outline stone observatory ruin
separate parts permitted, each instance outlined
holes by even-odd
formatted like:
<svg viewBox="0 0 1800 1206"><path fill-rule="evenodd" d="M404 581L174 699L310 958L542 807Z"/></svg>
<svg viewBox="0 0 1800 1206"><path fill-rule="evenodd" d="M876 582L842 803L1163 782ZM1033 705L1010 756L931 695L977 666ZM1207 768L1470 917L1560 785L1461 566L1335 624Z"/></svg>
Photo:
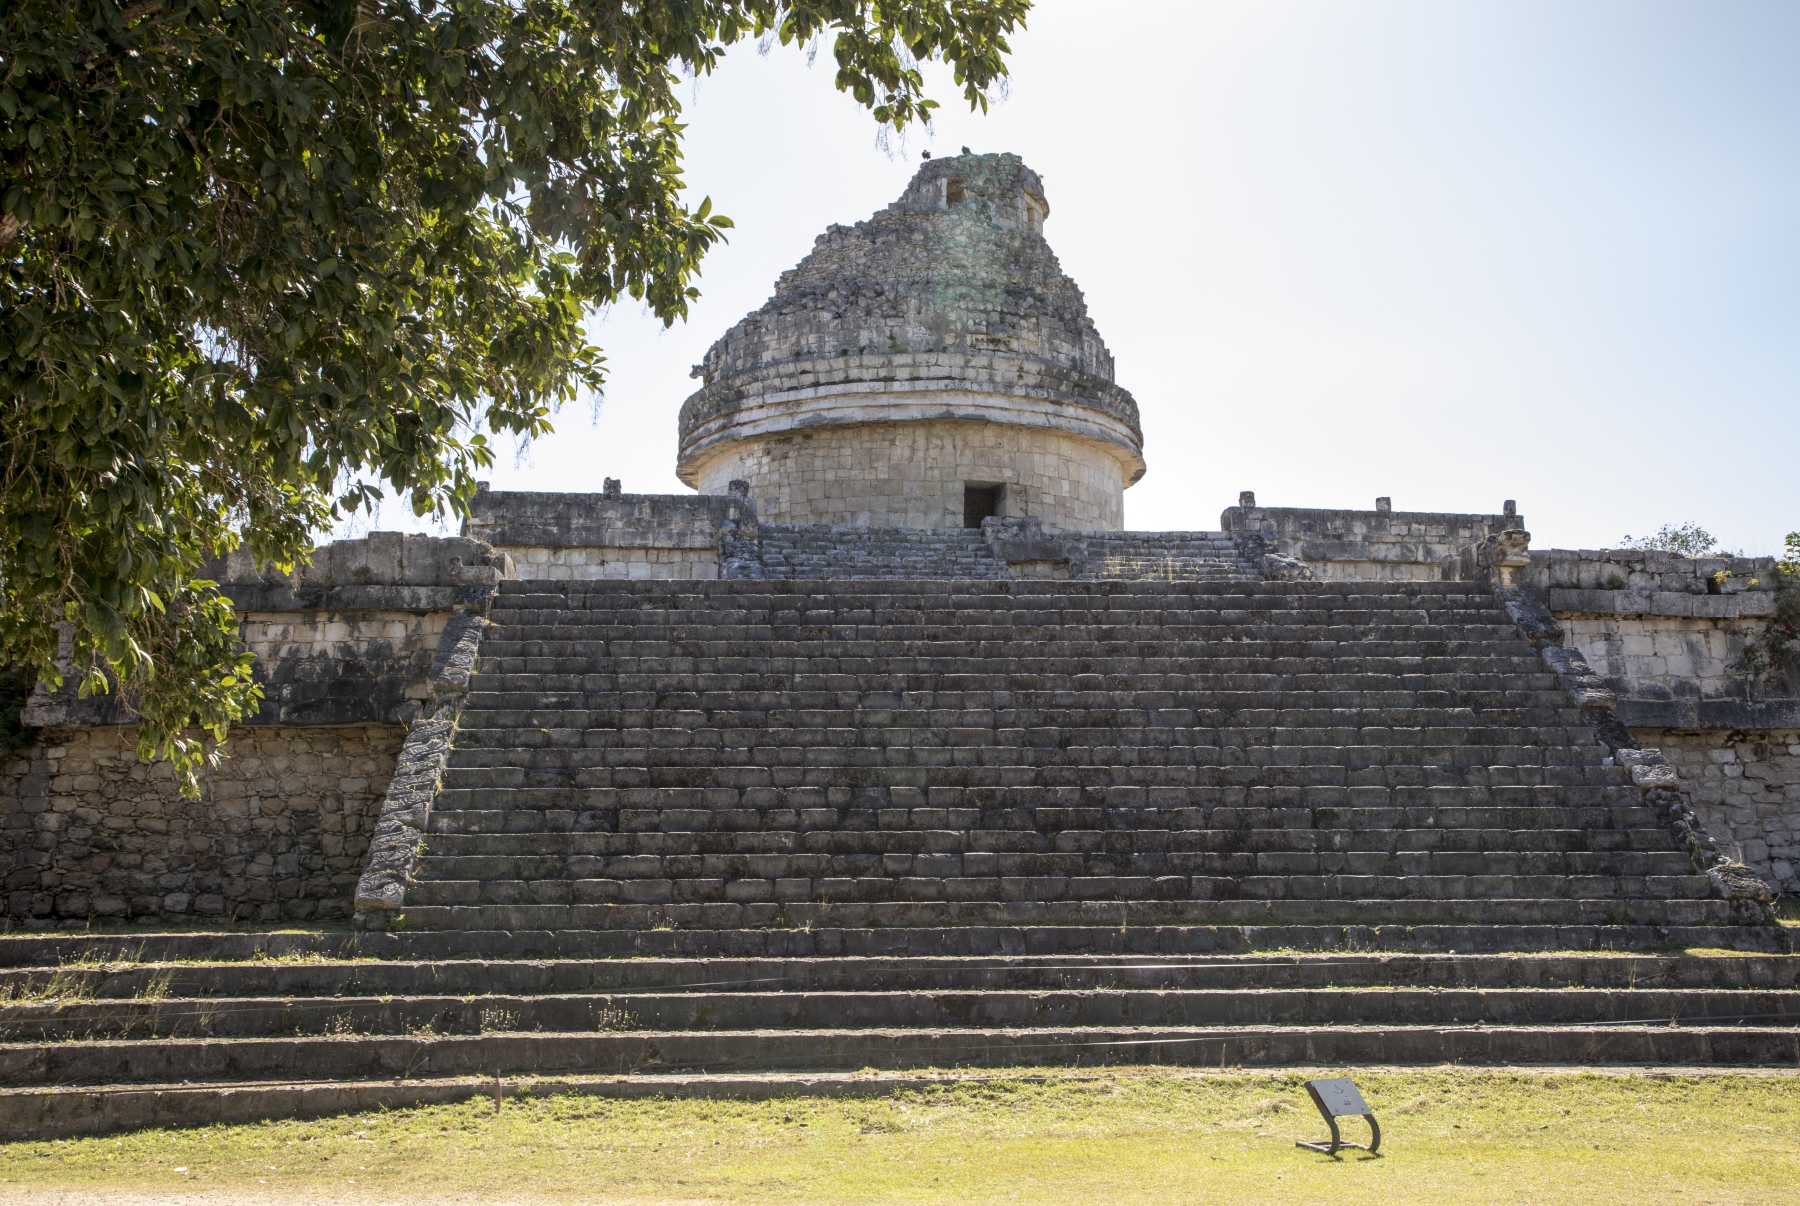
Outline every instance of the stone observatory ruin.
<svg viewBox="0 0 1800 1206"><path fill-rule="evenodd" d="M1211 529L1123 531L1122 492L1145 471L1136 406L1043 235L1043 182L1014 155L968 155L927 163L895 204L853 227L833 227L762 307L713 345L681 415L680 472L697 494L480 491L459 537L377 535L325 545L290 575L233 556L210 568L237 610L266 695L194 802L134 753L130 712L39 684L24 709L26 741L0 764L0 1137L452 1101L538 1076L582 1092L739 1091L759 1074L1049 1064L1794 1064L1800 1030L1800 957L1776 896L1800 892L1800 666L1763 659L1795 603L1771 559L1535 548L1516 505L1460 512L1269 507L1246 490Z"/></svg>
<svg viewBox="0 0 1800 1206"><path fill-rule="evenodd" d="M1049 206L1042 181L1016 155L967 155L927 162L898 201L855 226L831 226L800 265L782 275L771 300L719 338L693 372L703 383L681 409L679 477L704 494L724 494L733 479L746 482L764 520L781 523L936 529L975 526L988 516L1032 516L1049 530L1117 530L1123 526L1123 492L1145 473L1137 406L1114 381L1114 364L1075 284L1062 270L1043 235Z"/></svg>

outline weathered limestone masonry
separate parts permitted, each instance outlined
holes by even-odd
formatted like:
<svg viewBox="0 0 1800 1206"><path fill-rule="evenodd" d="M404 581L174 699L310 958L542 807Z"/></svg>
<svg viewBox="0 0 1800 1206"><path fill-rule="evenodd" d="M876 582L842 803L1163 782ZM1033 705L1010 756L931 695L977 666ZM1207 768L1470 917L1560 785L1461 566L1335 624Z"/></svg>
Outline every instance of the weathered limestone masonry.
<svg viewBox="0 0 1800 1206"><path fill-rule="evenodd" d="M1632 730L1644 743L1656 746L1678 773L1683 787L1706 828L1727 853L1749 865L1785 895L1800 894L1800 728L1768 730L1690 731L1672 730Z"/></svg>
<svg viewBox="0 0 1800 1206"><path fill-rule="evenodd" d="M1014 155L965 155L927 162L898 201L855 227L832 226L811 255L777 282L775 297L716 342L694 373L704 384L681 409L679 475L704 494L721 494L732 479L746 481L768 523L951 529L965 525L973 496L985 515L1034 516L1050 530L1110 530L1122 527L1122 492L1145 473L1137 405L1114 381L1114 366L1074 283L1064 274L1041 232L1049 210L1041 180Z"/></svg>
<svg viewBox="0 0 1800 1206"><path fill-rule="evenodd" d="M711 580L720 576L720 544L738 535L740 525L753 533L757 518L756 505L740 492L696 496L623 494L611 479L603 494L494 492L481 483L463 533L508 555L519 578L564 581L616 579Z"/></svg>
<svg viewBox="0 0 1800 1206"><path fill-rule="evenodd" d="M229 758L206 775L204 794L197 802L181 798L167 764L142 764L129 726L65 726L46 730L38 744L6 765L0 783L0 867L5 867L5 924L31 926L71 922L343 919L349 917L351 890L364 862L374 815L390 778L403 729L393 724L242 726L232 734Z"/></svg>
<svg viewBox="0 0 1800 1206"><path fill-rule="evenodd" d="M1654 550L1529 550L1524 521L1510 501L1498 515L1397 512L1382 498L1373 511L1259 507L1248 491L1220 520L1251 558L1258 546L1300 563L1308 577L1322 581L1488 580L1525 588L1553 617L1563 640L1616 699L1616 720L1640 747L1659 750L1677 768L1699 821L1722 851L1745 862L1784 893L1800 893L1800 773L1789 747L1800 748L1800 669L1777 670L1759 683L1746 683L1736 663L1775 611L1775 573L1772 558L1685 558Z"/></svg>
<svg viewBox="0 0 1800 1206"><path fill-rule="evenodd" d="M837 581L502 583L435 799L397 849L412 867L356 901L366 914L404 912L415 929L458 932L896 928L912 930L909 953L958 953L945 928L1027 926L1116 929L1132 922L1195 928L1177 943L1244 943L1234 926L1286 928L1309 945L1418 940L1405 926L1470 926L1457 942L1596 943L1557 927L1614 927L1605 942L1740 941L1727 931L1763 921L1755 886L1702 861L1608 752L1487 585L1272 582Z"/></svg>
<svg viewBox="0 0 1800 1206"><path fill-rule="evenodd" d="M0 781L0 875L4 875L6 923L33 926L99 921L238 920L273 921L349 917L353 891L407 728L431 703L427 675L449 619L504 573L488 546L475 541L380 533L319 548L310 565L286 576L260 570L246 557L232 556L213 571L241 614L244 643L254 652L266 699L258 716L235 727L225 761L205 775L200 800L181 799L167 767L138 761L131 714L107 700L84 701L40 690L26 710L25 722L42 729L37 745L6 765Z"/></svg>
<svg viewBox="0 0 1800 1206"><path fill-rule="evenodd" d="M1223 510L1220 528L1241 540L1259 539L1268 553L1293 559L1305 566L1311 579L1321 581L1435 581L1443 577L1443 561L1501 531L1524 531L1524 520L1509 501L1500 515L1393 511L1389 498L1377 499L1374 511L1259 507L1252 492L1242 493L1239 505Z"/></svg>
<svg viewBox="0 0 1800 1206"><path fill-rule="evenodd" d="M1687 558L1646 550L1554 550L1532 553L1530 580L1599 678L1617 695L1617 719L1641 745L1657 748L1677 770L1697 814L1714 840L1786 893L1800 893L1800 668L1776 669L1760 681L1745 681L1739 660L1775 612L1775 573L1771 558Z"/></svg>
<svg viewBox="0 0 1800 1206"><path fill-rule="evenodd" d="M825 525L765 525L745 529L723 547L722 577L761 580L929 579L990 581L1052 579L1131 581L1255 581L1267 576L1258 565L1258 548L1219 532L1046 532L1033 516L985 518L979 528L947 529L848 528Z"/></svg>
<svg viewBox="0 0 1800 1206"><path fill-rule="evenodd" d="M1630 706L1625 715L1631 727L1741 727L1764 697L1800 696L1800 668L1757 685L1747 684L1735 664L1775 612L1775 571L1772 558L1685 558L1655 550L1555 550L1532 553L1531 585L1547 592L1547 601L1594 667Z"/></svg>

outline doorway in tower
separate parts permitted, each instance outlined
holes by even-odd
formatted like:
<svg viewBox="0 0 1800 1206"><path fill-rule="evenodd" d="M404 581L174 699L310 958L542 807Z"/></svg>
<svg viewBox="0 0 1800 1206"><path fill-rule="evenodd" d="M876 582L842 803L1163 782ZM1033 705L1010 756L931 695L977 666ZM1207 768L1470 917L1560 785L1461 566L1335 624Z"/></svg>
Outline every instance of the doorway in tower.
<svg viewBox="0 0 1800 1206"><path fill-rule="evenodd" d="M1001 515L1004 487L999 484L965 483L964 498L964 524L966 528L979 528L986 517Z"/></svg>

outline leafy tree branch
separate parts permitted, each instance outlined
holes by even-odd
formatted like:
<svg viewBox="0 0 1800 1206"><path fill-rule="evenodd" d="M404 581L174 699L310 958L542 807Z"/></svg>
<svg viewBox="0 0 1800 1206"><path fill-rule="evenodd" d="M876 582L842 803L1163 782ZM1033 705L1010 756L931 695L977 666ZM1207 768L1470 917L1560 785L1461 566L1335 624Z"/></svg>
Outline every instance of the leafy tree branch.
<svg viewBox="0 0 1800 1206"><path fill-rule="evenodd" d="M83 692L119 691L139 714L142 752L172 759L190 789L208 754L194 723L218 742L259 696L228 605L200 574L205 561L239 544L284 567L307 554L310 533L394 488L421 514L461 510L493 456L489 434L544 435L560 403L604 381L604 360L581 326L594 309L630 297L670 324L687 315L700 262L731 226L707 198L690 205L682 190L680 82L713 71L728 48L748 38L793 45L831 37L838 86L893 130L930 118L919 62L946 61L967 103L984 107L1030 0L452 0L312 0L14 0L0 11L0 581L0 660L58 682L57 637L65 632Z"/></svg>

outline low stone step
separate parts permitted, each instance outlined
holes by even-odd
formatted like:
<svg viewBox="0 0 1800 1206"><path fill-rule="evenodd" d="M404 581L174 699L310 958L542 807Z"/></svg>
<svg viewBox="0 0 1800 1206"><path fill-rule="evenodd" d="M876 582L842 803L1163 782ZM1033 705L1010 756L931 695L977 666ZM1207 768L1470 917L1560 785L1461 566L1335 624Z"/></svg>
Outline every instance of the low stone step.
<svg viewBox="0 0 1800 1206"><path fill-rule="evenodd" d="M1236 633L1213 642L1163 641L1150 632L1098 646L1063 651L1044 638L1023 637L1009 646L983 644L939 649L916 641L889 648L839 640L714 643L686 640L669 649L609 649L594 641L566 651L526 651L487 655L480 672L575 673L666 677L688 671L707 674L867 675L867 686L878 690L893 682L875 676L916 675L917 689L982 689L973 676L983 676L992 690L1009 674L1037 677L1036 690L1103 690L1112 685L1129 685L1130 676L1163 676L1140 686L1184 687L1196 691L1280 689L1282 678L1300 678L1304 687L1345 689L1408 686L1449 690L1457 684L1442 680L1462 672L1475 677L1471 688L1494 689L1503 675L1540 675L1543 666L1522 643L1473 642L1453 647L1408 638L1378 646L1364 641L1255 643ZM1517 685L1522 689L1542 689L1533 677ZM642 686L656 685L654 677L643 677Z"/></svg>
<svg viewBox="0 0 1800 1206"><path fill-rule="evenodd" d="M1179 583L1130 584L1041 579L961 583L951 580L906 580L763 584L747 581L660 580L668 589L623 589L648 586L648 582L601 579L564 580L520 579L515 588L501 590L501 598L509 602L522 596L579 598L606 595L627 598L648 609L675 599L682 605L721 599L760 600L769 606L816 607L844 600L923 600L939 606L1012 606L1017 608L1079 606L1127 610L1134 607L1233 605L1264 608L1329 606L1340 600L1367 600L1364 606L1407 601L1414 606L1493 605L1491 593L1471 582L1322 581L1302 583L1241 582L1206 585Z"/></svg>
<svg viewBox="0 0 1800 1206"><path fill-rule="evenodd" d="M1072 1064L1239 1065L1247 1066L1470 1063L1793 1065L1796 1034L1789 1026L1670 1026L1664 1021L1653 1025L1545 1026L1092 1027L909 1029L821 1029L583 1033L486 1033L466 1036L270 1037L151 1041L103 1040L0 1045L0 1082L15 1087L243 1080L486 1075L622 1074L681 1069L827 1070Z"/></svg>
<svg viewBox="0 0 1800 1206"><path fill-rule="evenodd" d="M760 710L778 710L852 706L871 709L870 700L899 709L908 699L937 712L968 707L1019 709L1025 707L1054 711L1076 725L1097 722L1133 706L1193 709L1195 729L1282 724L1293 713L1338 709L1382 714L1387 727L1417 727L1426 709L1442 707L1469 711L1472 725L1498 709L1528 708L1547 723L1569 728L1578 717L1564 697L1537 690L1406 689L1392 681L1379 690L1234 690L1204 693L1154 681L1171 675L1132 675L1138 685L1108 689L1027 690L991 684L985 689L907 687L906 680L879 682L872 676L844 675L840 688L812 687L790 690L768 685L783 676L737 673L661 676L648 684L625 681L615 675L476 675L466 705L475 712L548 708L618 713L621 720L661 708L699 710L739 705L747 698Z"/></svg>
<svg viewBox="0 0 1800 1206"><path fill-rule="evenodd" d="M1114 601L1065 596L937 596L842 592L799 598L745 596L652 600L587 595L541 595L522 600L502 595L490 612L511 627L562 625L651 632L678 624L727 630L794 629L831 625L847 627L884 625L941 630L1092 627L1124 630L1162 624L1179 629L1307 625L1325 628L1362 628L1432 624L1449 631L1462 626L1505 629L1509 614L1491 599L1410 599L1403 596L1288 598L1273 606L1253 597L1189 598L1178 592L1125 607Z"/></svg>
<svg viewBox="0 0 1800 1206"><path fill-rule="evenodd" d="M602 729L665 727L676 720L691 728L694 712L702 713L712 727L733 728L804 723L810 727L855 727L872 723L963 728L965 713L998 727L1034 729L1048 727L1068 730L1113 727L1116 723L1206 730L1220 735L1214 744L1243 744L1242 736L1265 729L1333 731L1348 735L1404 729L1502 732L1508 730L1577 729L1584 723L1575 708L1557 706L1488 708L1425 706L1402 708L1293 709L1252 717L1177 703L1172 692L1109 691L1106 706L1089 708L1070 703L1053 706L1008 699L977 708L940 706L931 700L892 692L846 698L837 693L685 690L656 699L649 708L627 707L609 693L583 694L542 689L511 692L476 692L465 701L466 713L483 719L508 714L535 728L540 717L560 720L553 728Z"/></svg>
<svg viewBox="0 0 1800 1206"><path fill-rule="evenodd" d="M916 816L941 811L937 808L888 810L869 802L832 807L823 787L815 799L792 794L790 804L753 808L583 808L576 793L555 795L559 807L529 808L525 792L551 789L452 789L429 821L430 834L608 832L637 833L798 833L844 831L1035 833L1050 838L1036 823L1036 810L979 809L964 827L949 828L950 817ZM1283 830L1303 833L1474 829L1507 832L1540 825L1547 830L1583 830L1618 833L1656 832L1666 835L1650 848L1670 850L1672 839L1650 808L1616 806L1414 806L1309 808L1299 803L1279 806L1217 806L1144 810L1132 827L1154 832L1216 834ZM1184 839L1197 849L1234 848L1229 837ZM946 802L941 812L960 811Z"/></svg>
<svg viewBox="0 0 1800 1206"><path fill-rule="evenodd" d="M1684 893L1681 897L1479 899L1455 898L1168 899L1131 902L1014 900L1010 901L818 903L797 900L742 903L579 903L406 905L407 925L432 929L649 929L665 926L714 930L755 927L882 928L1120 926L1315 926L1338 927L1407 925L1590 926L1720 926L1758 923L1760 907Z"/></svg>
<svg viewBox="0 0 1800 1206"><path fill-rule="evenodd" d="M1472 952L1580 953L1582 958L1620 959L1624 952L1699 950L1785 955L1800 951L1800 931L1748 916L1704 924L1518 923L1354 925L1339 924L1137 924L1127 909L1092 905L1101 916L1086 925L816 926L809 928L680 928L658 923L644 930L531 928L434 931L405 927L397 931L218 931L0 934L0 969L53 969L66 976L110 975L146 962L233 963L276 970L313 968L333 960L354 959L371 968L380 960L624 960L655 959L934 958L1126 958L1186 956L1291 960L1297 967L1309 959L1469 958ZM1499 956L1509 967L1518 955Z"/></svg>
<svg viewBox="0 0 1800 1206"><path fill-rule="evenodd" d="M1129 902L1153 907L1252 902L1385 904L1419 906L1430 902L1611 901L1626 903L1704 901L1713 896L1709 879L1700 875L1314 874L1211 875L1168 868L1161 874L1076 875L1066 871L1027 875L912 876L871 864L860 877L720 877L649 874L628 878L448 879L425 874L408 890L408 906L699 905L721 902L764 903L827 908L833 903L917 906L933 903L967 913L1014 903Z"/></svg>
<svg viewBox="0 0 1800 1206"><path fill-rule="evenodd" d="M1167 851L1050 851L1026 853L931 852L653 854L580 855L431 852L415 872L418 880L524 882L528 881L667 878L675 882L704 878L714 883L715 899L725 899L727 884L744 879L808 879L815 884L866 876L917 877L939 880L940 898L954 898L959 883L984 877L1068 877L1069 893L1083 898L1098 890L1127 895L1127 877L1193 875L1242 878L1343 876L1419 878L1418 895L1435 895L1433 880L1472 879L1463 895L1479 895L1496 881L1525 882L1543 877L1686 877L1693 870L1690 856L1671 850L1664 852L1541 853L1529 856L1514 852L1405 853L1276 852L1246 853ZM1092 883L1088 891L1078 889L1077 881ZM1118 880L1110 890L1103 881Z"/></svg>
<svg viewBox="0 0 1800 1206"><path fill-rule="evenodd" d="M1235 857L1297 853L1393 856L1421 853L1491 853L1527 857L1540 853L1664 853L1673 849L1669 835L1660 827L1635 830L1564 829L1558 830L1406 829L1234 829L1230 830L1090 829L1046 825L1040 833L1043 850L1063 852L1115 851L1122 855L1161 850L1220 853ZM774 855L815 852L875 855L959 854L1001 847L1001 841L1017 833L928 827L922 822L906 829L769 831L656 830L618 833L597 831L437 833L428 842L431 857L603 857L641 854L719 856Z"/></svg>
<svg viewBox="0 0 1800 1206"><path fill-rule="evenodd" d="M728 658L570 659L497 658L479 662L471 686L478 696L490 691L533 692L586 693L577 706L647 708L704 691L723 693L714 702L723 705L764 697L749 692L781 691L780 681L804 680L794 690L823 694L831 707L857 703L862 697L902 694L941 707L1041 706L1059 708L1111 708L1133 704L1131 693L1165 693L1179 706L1227 713L1319 707L1415 708L1420 707L1568 706L1531 667L1458 669L1454 658L1442 669L1293 670L1269 673L1267 662L1208 675L1188 672L1189 659L1177 656L1075 660L1064 670L1018 658L946 658L937 666L930 659L895 657L799 657L782 654L754 654ZM1037 679L1039 686L1007 685L1009 674ZM1092 686L1074 680L1090 673L1097 677ZM527 694L518 706L537 706Z"/></svg>
<svg viewBox="0 0 1800 1206"><path fill-rule="evenodd" d="M672 993L495 994L309 998L228 997L58 1002L0 1007L0 1043L314 1035L447 1035L495 1032L604 1032L903 1028L1257 1026L1437 1026L1467 1024L1510 1026L1615 1025L1649 1021L1706 1026L1790 1027L1800 1039L1800 993L1792 990L1640 989L1444 989L1432 987L1340 989L957 989L945 991L691 991Z"/></svg>
<svg viewBox="0 0 1800 1206"><path fill-rule="evenodd" d="M972 747L963 755L920 750L890 757L881 749L816 747L815 752L781 758L772 746L743 751L682 749L613 751L596 765L544 768L451 766L445 773L445 789L682 787L707 788L718 782L713 771L736 769L752 772L758 786L774 786L778 775L787 789L866 786L870 769L922 770L925 782L901 783L945 794L944 806L962 806L951 794L980 789L1063 787L1117 792L1119 807L1139 805L1147 788L1252 792L1255 788L1364 787L1428 791L1447 806L1456 801L1472 806L1528 804L1547 787L1570 796L1563 807L1626 805L1626 772L1586 762L1586 751L1545 750L1541 764L1518 762L1461 766L1415 746L1406 751L1375 751L1392 761L1353 763L1335 750L1320 750L1316 760L1307 761L1304 746L1293 761L1221 762L1215 753L1206 763L1179 747L1161 749L1137 762L1117 763L1115 751L1100 751L1092 760L1060 752L1029 759ZM1469 772L1481 772L1486 782L1468 784ZM1297 773L1300 767L1328 769ZM1489 786L1497 776L1504 786Z"/></svg>
<svg viewBox="0 0 1800 1206"><path fill-rule="evenodd" d="M222 962L143 962L79 967L43 966L0 969L0 993L12 1001L130 1001L141 1005L182 998L242 997L311 998L661 992L815 992L1136 989L1450 989L1521 988L1793 990L1800 987L1800 955L1443 954L1361 954L1346 952L1269 955L1034 955L754 957L347 959L310 951L307 959L245 958ZM163 955L249 955L240 935L147 935ZM412 948L453 947L458 934L356 935L362 943ZM309 938L342 952L350 935L254 935L261 942ZM42 948L56 939L22 940Z"/></svg>
<svg viewBox="0 0 1800 1206"><path fill-rule="evenodd" d="M776 717L731 714L679 713L610 719L611 723L594 724L590 713L545 709L526 711L469 709L466 728L459 724L458 749L505 748L520 751L525 764L604 764L603 751L638 748L745 749L816 746L898 749L970 746L1029 749L1034 757L1054 757L1069 749L1125 749L1184 747L1205 750L1271 748L1344 751L1339 765L1379 765L1402 758L1431 757L1439 765L1529 765L1543 762L1548 749L1576 744L1592 730L1556 725L1510 728L1470 725L1425 728L1406 726L1353 730L1271 727L1262 729L1200 728L1179 717L1121 717L1117 725L1019 723L1012 717L961 717L959 723L911 722L904 718ZM1597 753L1583 764L1598 765L1603 755Z"/></svg>
<svg viewBox="0 0 1800 1206"><path fill-rule="evenodd" d="M1109 629L1098 626L964 628L959 632L940 625L847 625L828 623L790 628L747 626L732 629L679 623L660 633L592 624L521 623L508 625L484 644L484 655L495 658L530 657L625 661L669 657L718 658L756 655L858 657L891 655L947 659L970 656L1024 660L1027 664L1093 657L1129 660L1144 657L1143 642L1154 641L1158 657L1189 656L1196 660L1189 674L1226 673L1269 658L1297 660L1344 657L1351 673L1387 659L1431 658L1472 662L1470 669L1489 672L1531 667L1531 647L1500 624L1391 623L1359 626L1300 622L1250 627L1238 624L1208 626L1159 624Z"/></svg>

